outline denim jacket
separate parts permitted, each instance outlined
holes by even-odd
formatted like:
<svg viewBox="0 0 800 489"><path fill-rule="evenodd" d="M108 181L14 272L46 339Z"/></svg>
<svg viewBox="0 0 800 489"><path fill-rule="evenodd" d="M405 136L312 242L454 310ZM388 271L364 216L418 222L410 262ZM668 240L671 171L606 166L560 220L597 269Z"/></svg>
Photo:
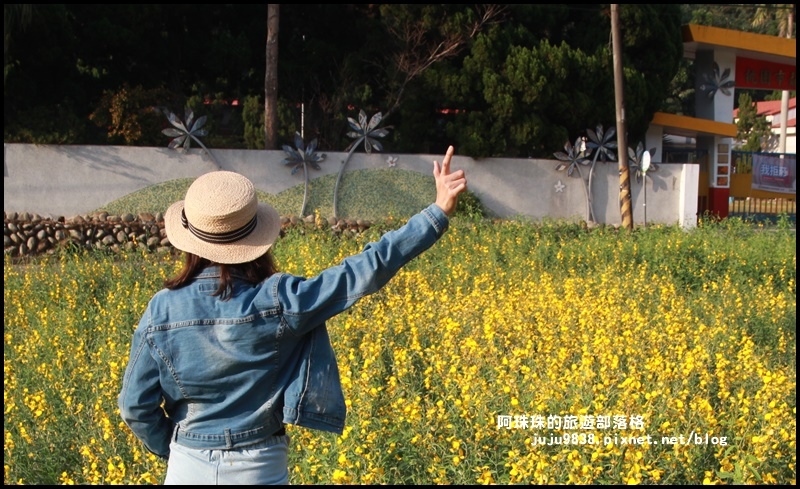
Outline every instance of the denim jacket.
<svg viewBox="0 0 800 489"><path fill-rule="evenodd" d="M328 319L354 305L362 297L377 292L406 264L435 243L448 227L448 217L433 203L398 229L385 233L379 241L366 245L363 251L309 279L279 272L256 285L237 279L232 299L225 301L211 295L218 287L218 268L209 266L188 285L176 290L161 290L152 297L133 335L129 360L118 400L121 417L149 452L168 459L170 441L196 449L231 449L263 441L287 423L342 434L346 410L336 359L325 324Z"/></svg>

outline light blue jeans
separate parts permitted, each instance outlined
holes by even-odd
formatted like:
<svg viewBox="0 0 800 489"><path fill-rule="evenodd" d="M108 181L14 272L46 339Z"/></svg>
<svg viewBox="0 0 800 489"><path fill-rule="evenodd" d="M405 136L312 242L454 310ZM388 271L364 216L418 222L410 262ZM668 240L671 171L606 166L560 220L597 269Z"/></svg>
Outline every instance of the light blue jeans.
<svg viewBox="0 0 800 489"><path fill-rule="evenodd" d="M288 458L289 435L271 437L263 442L247 446L240 449L221 450L194 449L181 446L174 442L170 443L170 453L164 485L289 485Z"/></svg>

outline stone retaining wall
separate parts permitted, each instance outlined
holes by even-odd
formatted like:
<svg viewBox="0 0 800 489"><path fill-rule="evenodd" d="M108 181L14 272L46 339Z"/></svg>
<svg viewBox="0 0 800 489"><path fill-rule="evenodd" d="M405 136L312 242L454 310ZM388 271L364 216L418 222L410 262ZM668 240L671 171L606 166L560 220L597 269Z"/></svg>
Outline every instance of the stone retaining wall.
<svg viewBox="0 0 800 489"><path fill-rule="evenodd" d="M65 247L76 246L82 248L115 251L145 249L156 252L175 252L165 233L163 216L148 214L113 216L103 213L91 215L78 215L67 219L62 216L50 216L44 217L37 214L12 212L4 214L4 255L16 258L28 257L44 254L51 254ZM303 220L294 217L281 217L282 232L291 227L296 226L326 228L337 234L351 236L368 228L373 224L365 220L343 220L337 221L315 220L314 216L310 216Z"/></svg>

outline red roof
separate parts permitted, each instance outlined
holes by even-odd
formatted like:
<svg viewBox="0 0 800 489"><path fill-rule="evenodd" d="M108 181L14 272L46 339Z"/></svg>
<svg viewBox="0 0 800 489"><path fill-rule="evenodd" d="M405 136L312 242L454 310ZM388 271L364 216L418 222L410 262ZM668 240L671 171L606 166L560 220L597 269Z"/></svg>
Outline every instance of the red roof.
<svg viewBox="0 0 800 489"><path fill-rule="evenodd" d="M757 114L765 116L773 116L773 123L772 127L780 127L781 100L775 100L771 101L767 101L757 102ZM789 99L788 109L796 109L796 97ZM796 127L796 118L787 119L787 127ZM733 113L734 118L738 117L739 108L736 108Z"/></svg>
<svg viewBox="0 0 800 489"><path fill-rule="evenodd" d="M759 115L779 115L781 111L781 100L775 100L773 101L763 101L757 103L757 111ZM789 109L796 108L796 97L789 99Z"/></svg>

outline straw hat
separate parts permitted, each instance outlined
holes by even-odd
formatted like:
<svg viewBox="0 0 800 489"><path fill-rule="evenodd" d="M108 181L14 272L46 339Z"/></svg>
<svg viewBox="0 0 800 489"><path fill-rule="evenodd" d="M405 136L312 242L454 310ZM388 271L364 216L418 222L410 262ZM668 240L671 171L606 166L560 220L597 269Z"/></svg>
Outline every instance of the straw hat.
<svg viewBox="0 0 800 489"><path fill-rule="evenodd" d="M232 264L249 262L263 255L274 243L280 232L280 217L276 210L267 204L258 202L254 186L250 180L238 173L227 171L216 171L201 175L190 185L184 200L172 204L165 213L165 227L168 239L174 247L217 263Z"/></svg>

